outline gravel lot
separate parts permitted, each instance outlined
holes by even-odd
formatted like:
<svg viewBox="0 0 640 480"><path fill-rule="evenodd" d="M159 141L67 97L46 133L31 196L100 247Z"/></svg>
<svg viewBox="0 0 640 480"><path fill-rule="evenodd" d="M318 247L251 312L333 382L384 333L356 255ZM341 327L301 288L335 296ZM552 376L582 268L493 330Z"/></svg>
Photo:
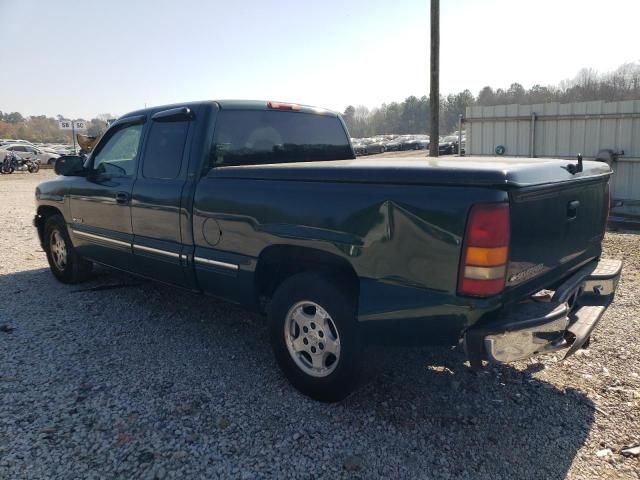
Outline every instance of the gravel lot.
<svg viewBox="0 0 640 480"><path fill-rule="evenodd" d="M606 239L606 254L626 261L618 296L594 334L590 348L560 364L560 356L547 355L528 362L488 369L479 376L471 373L460 352L419 348L372 347L367 353L363 384L356 393L340 404L322 405L296 393L280 375L269 348L264 320L234 306L103 269L89 283L66 287L51 277L32 226L34 185L53 176L50 170L35 175L19 174L0 177L0 246L0 444L0 478L261 478L576 478L640 478L640 458L622 455L623 448L640 445L640 320L638 315L640 283L640 244L638 234L610 233Z"/></svg>

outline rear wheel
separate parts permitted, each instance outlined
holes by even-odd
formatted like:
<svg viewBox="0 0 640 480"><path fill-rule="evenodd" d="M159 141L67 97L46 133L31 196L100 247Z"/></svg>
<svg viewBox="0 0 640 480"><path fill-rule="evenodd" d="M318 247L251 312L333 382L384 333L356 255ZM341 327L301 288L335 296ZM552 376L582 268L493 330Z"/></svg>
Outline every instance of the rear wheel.
<svg viewBox="0 0 640 480"><path fill-rule="evenodd" d="M53 215L46 220L45 228L44 244L50 269L54 276L60 281L64 283L78 283L87 279L91 273L92 267L92 263L79 255L73 246L67 231L63 217L59 215Z"/></svg>
<svg viewBox="0 0 640 480"><path fill-rule="evenodd" d="M333 286L328 279L320 275L308 273L293 275L279 287L272 300L270 311L270 329L271 343L276 358L287 379L301 392L317 400L330 402L342 400L351 393L359 376L362 352L360 334L355 316L355 303Z"/></svg>

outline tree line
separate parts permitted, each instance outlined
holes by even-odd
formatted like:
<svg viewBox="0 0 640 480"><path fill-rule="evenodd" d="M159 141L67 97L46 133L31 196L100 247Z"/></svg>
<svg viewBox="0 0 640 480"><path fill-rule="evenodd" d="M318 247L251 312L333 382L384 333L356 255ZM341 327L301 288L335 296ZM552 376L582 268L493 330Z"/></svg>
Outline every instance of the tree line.
<svg viewBox="0 0 640 480"><path fill-rule="evenodd" d="M459 115L464 114L467 107L475 105L486 106L514 104L535 104L551 102L569 103L574 102L600 100L609 101L640 100L640 62L623 64L614 71L601 74L592 69L583 69L573 78L552 86L535 85L527 90L520 83L514 83L507 89L486 86L475 96L468 90L440 97L440 133L450 133L457 129ZM402 102L392 102L370 110L364 106L348 106L342 114L352 137L366 137L382 134L428 134L430 126L430 102L427 96L418 97L410 96Z"/></svg>
<svg viewBox="0 0 640 480"><path fill-rule="evenodd" d="M4 112L0 111L0 138L15 139L22 139L37 143L55 143L70 144L73 142L71 130L60 130L58 122L65 119L61 114L54 118L45 116L45 115L24 117L18 112ZM115 117L110 114L101 114L96 117L86 122L87 128L86 132L78 132L91 136L99 135L104 132L108 126L107 121Z"/></svg>

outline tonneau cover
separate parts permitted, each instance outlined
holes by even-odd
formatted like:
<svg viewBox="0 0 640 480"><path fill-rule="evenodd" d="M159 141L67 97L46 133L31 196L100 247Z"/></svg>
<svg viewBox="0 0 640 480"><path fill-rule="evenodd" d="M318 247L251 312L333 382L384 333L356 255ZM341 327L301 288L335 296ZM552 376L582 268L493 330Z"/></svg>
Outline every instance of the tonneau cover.
<svg viewBox="0 0 640 480"><path fill-rule="evenodd" d="M444 157L434 158L426 157L416 158L389 157L331 161L219 167L211 169L210 176L218 178L239 178L269 180L313 181L375 183L484 186L522 187L571 181L590 180L596 177L608 177L611 173L611 169L605 162L583 161L583 172L571 174L566 167L570 164L576 164L578 160L536 158L496 157L471 156L467 157Z"/></svg>

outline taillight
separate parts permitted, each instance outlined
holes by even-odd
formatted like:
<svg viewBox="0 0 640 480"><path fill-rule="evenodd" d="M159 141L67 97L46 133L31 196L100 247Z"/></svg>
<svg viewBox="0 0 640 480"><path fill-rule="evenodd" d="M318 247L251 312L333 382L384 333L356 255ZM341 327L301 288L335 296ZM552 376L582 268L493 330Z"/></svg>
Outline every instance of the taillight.
<svg viewBox="0 0 640 480"><path fill-rule="evenodd" d="M466 228L464 246L461 259L458 287L458 292L461 295L485 297L500 293L504 289L508 255L510 227L509 205L505 203L497 203L493 204L476 204L471 209Z"/></svg>
<svg viewBox="0 0 640 480"><path fill-rule="evenodd" d="M271 109L283 110L288 111L298 111L302 108L299 105L287 103L270 101L268 102L267 103L267 107Z"/></svg>

